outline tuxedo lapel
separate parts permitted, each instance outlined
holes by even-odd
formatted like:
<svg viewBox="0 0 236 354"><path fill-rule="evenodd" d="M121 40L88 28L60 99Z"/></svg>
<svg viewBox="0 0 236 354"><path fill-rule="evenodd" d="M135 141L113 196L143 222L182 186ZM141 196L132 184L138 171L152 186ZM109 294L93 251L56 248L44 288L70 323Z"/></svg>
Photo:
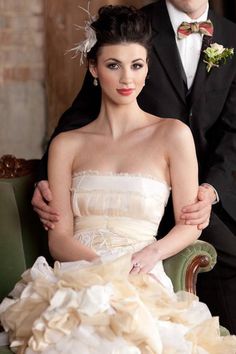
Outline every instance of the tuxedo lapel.
<svg viewBox="0 0 236 354"><path fill-rule="evenodd" d="M181 61L177 46L175 40L175 36L169 17L166 7L165 3L161 0L157 5L156 9L154 9L153 18L152 17L153 24L152 24L154 32L153 41L153 46L155 54L158 56L160 61L166 72L167 76L171 82L178 94L181 99L185 102L185 97L186 91L184 81L186 81L186 77Z"/></svg>

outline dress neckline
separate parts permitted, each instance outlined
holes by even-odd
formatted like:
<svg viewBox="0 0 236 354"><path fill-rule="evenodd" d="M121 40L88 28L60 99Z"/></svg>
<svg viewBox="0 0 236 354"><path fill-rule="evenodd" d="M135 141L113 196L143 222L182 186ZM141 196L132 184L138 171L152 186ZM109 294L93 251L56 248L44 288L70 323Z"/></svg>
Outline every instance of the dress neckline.
<svg viewBox="0 0 236 354"><path fill-rule="evenodd" d="M75 171L72 175L72 179L73 178L84 176L107 176L120 177L124 176L125 177L138 177L146 179L153 180L164 185L165 186L170 190L171 190L171 188L169 184L165 181L158 178L152 175L148 174L139 173L119 172L106 171L102 172L97 170L83 170L79 171Z"/></svg>

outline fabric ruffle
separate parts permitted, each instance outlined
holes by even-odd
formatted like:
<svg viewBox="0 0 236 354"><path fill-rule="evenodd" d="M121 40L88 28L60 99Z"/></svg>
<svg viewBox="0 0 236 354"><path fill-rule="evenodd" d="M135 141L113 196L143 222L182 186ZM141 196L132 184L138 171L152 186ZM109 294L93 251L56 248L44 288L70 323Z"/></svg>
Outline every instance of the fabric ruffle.
<svg viewBox="0 0 236 354"><path fill-rule="evenodd" d="M129 275L131 255L126 255L119 258L92 263L87 262L55 263L54 270L50 268L43 257L38 258L34 266L23 274L21 283L17 285L12 294L15 298L10 300L5 300L0 307L0 318L5 330L9 332L12 347L18 348L19 352L30 354L40 353L49 354L69 353L98 354L110 353L119 354L224 354L235 354L236 342L236 336L220 337L218 318L212 318L206 306L198 301L197 296L184 292L170 294L165 288L148 275Z"/></svg>

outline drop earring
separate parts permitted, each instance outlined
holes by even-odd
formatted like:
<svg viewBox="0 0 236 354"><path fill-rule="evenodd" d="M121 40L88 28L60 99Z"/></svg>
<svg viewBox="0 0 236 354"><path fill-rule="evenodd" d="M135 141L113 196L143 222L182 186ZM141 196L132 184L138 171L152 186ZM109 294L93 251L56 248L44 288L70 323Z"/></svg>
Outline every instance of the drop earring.
<svg viewBox="0 0 236 354"><path fill-rule="evenodd" d="M96 78L94 78L93 83L94 86L98 86L98 79Z"/></svg>

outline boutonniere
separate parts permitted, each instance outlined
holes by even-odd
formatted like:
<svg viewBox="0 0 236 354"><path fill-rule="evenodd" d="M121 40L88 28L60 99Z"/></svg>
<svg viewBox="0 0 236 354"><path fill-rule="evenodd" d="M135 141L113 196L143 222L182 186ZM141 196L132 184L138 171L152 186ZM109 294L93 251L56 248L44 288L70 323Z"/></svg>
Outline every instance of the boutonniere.
<svg viewBox="0 0 236 354"><path fill-rule="evenodd" d="M203 51L204 55L203 61L207 64L206 68L207 72L211 72L209 71L214 67L219 67L219 65L224 64L225 64L227 59L232 57L234 54L234 48L225 48L221 45L217 43L213 43Z"/></svg>

